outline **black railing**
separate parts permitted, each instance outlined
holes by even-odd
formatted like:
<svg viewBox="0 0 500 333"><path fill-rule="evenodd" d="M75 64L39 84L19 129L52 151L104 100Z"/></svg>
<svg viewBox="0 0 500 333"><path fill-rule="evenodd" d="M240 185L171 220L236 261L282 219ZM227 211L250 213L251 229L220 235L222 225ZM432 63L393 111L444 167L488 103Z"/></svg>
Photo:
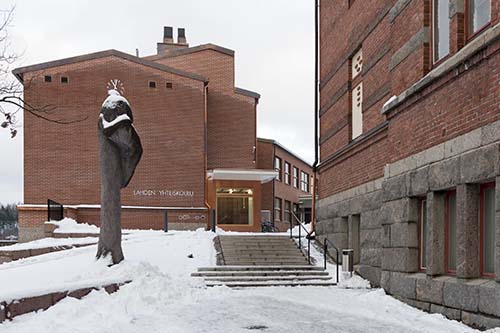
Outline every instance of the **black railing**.
<svg viewBox="0 0 500 333"><path fill-rule="evenodd" d="M310 253L311 245L311 240L314 237L310 234L312 233L306 229L303 224L297 216L292 212L291 213L291 214L295 220L297 220L299 226L299 233L298 237L299 241L298 248L302 250L302 229L304 230L306 234L306 238L308 242L308 246L307 255L308 263L311 264L311 257ZM293 233L292 228L293 230L293 224L291 219L290 221L290 238L293 238Z"/></svg>
<svg viewBox="0 0 500 333"><path fill-rule="evenodd" d="M64 217L63 205L50 199L47 200L48 221L59 221L63 219Z"/></svg>
<svg viewBox="0 0 500 333"><path fill-rule="evenodd" d="M336 279L337 285L339 282L339 251L337 247L329 240L326 238L325 237L323 246L324 258L324 268L326 271L327 263L327 255L331 257L328 252L328 244L329 244L335 249L336 253L336 260L335 258L336 266Z"/></svg>

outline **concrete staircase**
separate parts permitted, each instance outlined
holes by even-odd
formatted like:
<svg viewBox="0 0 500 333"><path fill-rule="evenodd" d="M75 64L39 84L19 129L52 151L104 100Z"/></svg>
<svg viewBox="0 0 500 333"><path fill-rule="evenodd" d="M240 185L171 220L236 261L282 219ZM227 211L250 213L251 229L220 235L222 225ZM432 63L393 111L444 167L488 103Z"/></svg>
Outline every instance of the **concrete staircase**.
<svg viewBox="0 0 500 333"><path fill-rule="evenodd" d="M333 286L332 278L323 268L309 265L305 255L288 236L274 235L230 235L228 236L219 236L216 242L220 254L219 261L220 266L199 268L192 276L205 278L207 286L224 285L239 288L243 287L298 286Z"/></svg>

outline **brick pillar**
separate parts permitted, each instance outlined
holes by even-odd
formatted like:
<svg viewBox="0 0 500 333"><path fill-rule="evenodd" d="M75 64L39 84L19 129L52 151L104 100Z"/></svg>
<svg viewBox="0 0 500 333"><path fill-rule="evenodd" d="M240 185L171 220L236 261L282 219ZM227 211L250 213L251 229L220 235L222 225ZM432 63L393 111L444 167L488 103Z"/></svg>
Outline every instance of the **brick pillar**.
<svg viewBox="0 0 500 333"><path fill-rule="evenodd" d="M438 192L429 192L427 195L427 237L426 252L427 268L426 273L431 276L445 274L445 194Z"/></svg>
<svg viewBox="0 0 500 333"><path fill-rule="evenodd" d="M455 54L459 50L465 45L465 40L466 36L465 31L465 0L450 0L449 10L450 24L450 55Z"/></svg>
<svg viewBox="0 0 500 333"><path fill-rule="evenodd" d="M359 264L360 258L360 215L349 215L348 222L348 247L354 250L354 264Z"/></svg>
<svg viewBox="0 0 500 333"><path fill-rule="evenodd" d="M475 184L464 184L456 186L457 204L457 215L456 219L457 223L457 268L456 275L460 278L475 278L480 276L479 258L480 254L479 241L479 222L478 218L479 214L479 185Z"/></svg>
<svg viewBox="0 0 500 333"><path fill-rule="evenodd" d="M495 204L496 209L495 228L495 271L496 281L500 283L500 177L496 177L496 182L495 193L496 197Z"/></svg>

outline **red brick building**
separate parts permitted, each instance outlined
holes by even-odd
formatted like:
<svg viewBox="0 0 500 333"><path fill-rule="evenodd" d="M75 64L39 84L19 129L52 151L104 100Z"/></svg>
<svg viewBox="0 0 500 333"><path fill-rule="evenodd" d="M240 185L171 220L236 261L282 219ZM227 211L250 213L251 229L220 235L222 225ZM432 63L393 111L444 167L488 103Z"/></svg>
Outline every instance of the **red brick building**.
<svg viewBox="0 0 500 333"><path fill-rule="evenodd" d="M272 181L263 185L263 189L262 212L266 214L269 221L273 221L276 228L280 231L284 231L289 228L290 222L297 223L297 219L307 223L311 221L311 191L312 167L308 163L274 140L259 138L257 139L258 165L258 169L270 169L274 168L278 173L278 177ZM296 218L292 215L295 214Z"/></svg>
<svg viewBox="0 0 500 333"><path fill-rule="evenodd" d="M500 128L500 0L376 0L372 1L346 0L342 1L322 1L320 8L320 146L318 220L316 233L331 240L341 248L354 248L359 273L376 285L410 304L431 312L439 312L472 325L488 327L500 324L499 290L500 270Z"/></svg>
<svg viewBox="0 0 500 333"><path fill-rule="evenodd" d="M115 85L130 103L134 116L134 124L140 136L144 150L143 156L128 187L122 190L122 223L124 228L144 228L163 229L167 210L169 227L178 229L208 227L212 218L211 213L214 208L218 225L225 229L244 231L259 231L261 227L261 210L267 194L262 184L272 181L278 173L271 166L259 169L256 130L257 107L259 94L236 87L234 83L234 51L212 44L188 47L183 29L179 29L178 40L174 42L172 28L165 27L163 42L158 43L157 55L140 58L114 50L110 50L19 68L13 72L24 85L25 101L35 107L47 106L55 107L52 117L65 121L82 120L63 125L44 121L29 114L24 115L24 204L19 206L19 221L21 240L43 236L43 223L47 218L47 198L64 204L66 216L73 217L80 222L99 224L100 183L98 166L97 119L100 108L110 86Z"/></svg>

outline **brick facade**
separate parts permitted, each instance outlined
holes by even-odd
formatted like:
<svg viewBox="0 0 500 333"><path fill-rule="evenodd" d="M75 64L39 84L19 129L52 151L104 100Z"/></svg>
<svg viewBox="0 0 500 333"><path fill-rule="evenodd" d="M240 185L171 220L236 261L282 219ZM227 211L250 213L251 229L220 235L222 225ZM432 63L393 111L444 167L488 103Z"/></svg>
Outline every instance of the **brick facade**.
<svg viewBox="0 0 500 333"><path fill-rule="evenodd" d="M219 185L224 187L230 183L207 179L209 171L217 169L257 170L256 115L259 94L234 86L234 51L212 44L190 47L185 41L178 43L162 43L157 55L141 58L111 50L16 69L14 73L25 86L25 101L33 106L48 106L53 109L52 118L71 122L63 125L44 121L29 114L24 115L24 204L19 206L19 220L22 241L43 236L43 223L47 215L45 205L48 197L66 206L65 215L84 223L99 224L100 183L98 166L97 115L108 90L107 83L118 78L134 114L134 125L141 139L144 152L142 158L128 187L122 190L122 227L127 228L141 228L163 229L167 209L169 228L192 229L202 226L208 227L211 220L211 209L217 206L215 194ZM229 230L260 231L261 182L247 182L241 179L230 182L231 186L252 188L255 200L253 220L250 227L223 226ZM272 166L267 169L269 176Z"/></svg>
<svg viewBox="0 0 500 333"><path fill-rule="evenodd" d="M439 312L472 325L487 327L499 324L500 313L488 297L491 291L500 289L494 278L481 276L473 264L479 262L478 189L481 184L495 182L498 190L500 168L499 143L500 105L500 32L499 1L491 0L491 21L477 36L466 36L465 0L450 0L450 54L436 64L432 63L432 32L431 1L392 0L367 3L355 0L349 9L347 1L337 5L321 3L320 46L321 68L320 101L320 147L318 221L316 234L334 241L340 248L353 247L358 254L356 260L358 271L375 285L381 285L389 293L410 304L431 312ZM443 271L446 254L444 249L446 213L443 193L454 190L457 194L457 275ZM355 139L351 138L351 89L363 81L362 111L363 115L363 133ZM422 250L420 201L425 199L427 228L426 235L427 270L419 269L419 256ZM359 76L351 80L350 59L360 48L363 52L363 69ZM496 256L500 258L500 239L496 237ZM500 230L500 221L498 213L495 224ZM496 210L500 207L497 191Z"/></svg>
<svg viewBox="0 0 500 333"><path fill-rule="evenodd" d="M281 231L286 231L289 227L289 221L286 221L285 214L285 202L289 201L293 212L293 204L301 205L302 211L295 212L296 217L304 219L303 210L304 206L301 201L309 199L310 191L306 192L301 190L300 181L300 171L304 172L308 174L310 183L312 178L312 167L306 162L295 155L278 143L272 140L257 138L257 165L259 169L267 169L274 168L274 158L277 157L281 159L281 180L277 180L264 184L262 188L262 209L271 212L271 221L274 221L276 228ZM290 163L290 184L286 184L284 180L284 169L285 162ZM275 198L281 199L281 212L280 216L276 216L275 205ZM298 168L298 188L294 187L293 180L293 167ZM295 218L291 217L293 224L297 223Z"/></svg>

